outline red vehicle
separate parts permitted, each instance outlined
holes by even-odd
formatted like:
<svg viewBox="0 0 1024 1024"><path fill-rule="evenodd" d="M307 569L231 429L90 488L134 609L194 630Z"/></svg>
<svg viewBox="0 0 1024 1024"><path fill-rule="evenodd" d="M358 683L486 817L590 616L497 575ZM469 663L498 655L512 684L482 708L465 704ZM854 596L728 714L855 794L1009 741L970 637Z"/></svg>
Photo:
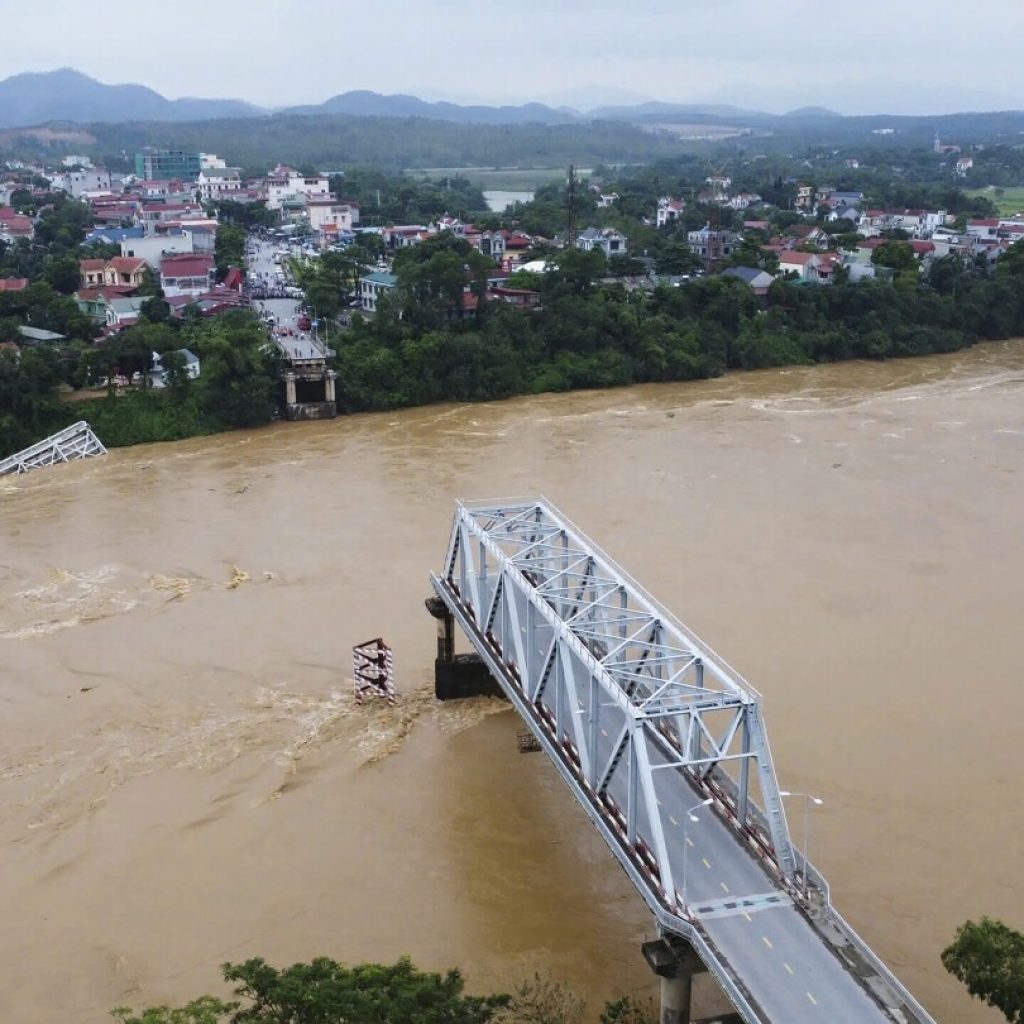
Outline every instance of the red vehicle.
<svg viewBox="0 0 1024 1024"><path fill-rule="evenodd" d="M299 314L297 320L297 325L300 330L307 331L311 328L311 318L306 314Z"/></svg>

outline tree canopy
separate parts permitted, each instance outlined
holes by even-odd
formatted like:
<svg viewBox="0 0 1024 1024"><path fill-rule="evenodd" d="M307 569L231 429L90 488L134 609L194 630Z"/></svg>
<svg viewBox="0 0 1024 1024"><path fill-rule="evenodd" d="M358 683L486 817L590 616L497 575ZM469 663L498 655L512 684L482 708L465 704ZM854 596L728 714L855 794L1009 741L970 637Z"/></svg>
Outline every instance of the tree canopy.
<svg viewBox="0 0 1024 1024"><path fill-rule="evenodd" d="M978 922L968 921L958 928L955 939L941 954L942 963L948 972L965 984L971 995L1000 1010L1010 1024L1024 1024L1024 935L999 921L983 917Z"/></svg>

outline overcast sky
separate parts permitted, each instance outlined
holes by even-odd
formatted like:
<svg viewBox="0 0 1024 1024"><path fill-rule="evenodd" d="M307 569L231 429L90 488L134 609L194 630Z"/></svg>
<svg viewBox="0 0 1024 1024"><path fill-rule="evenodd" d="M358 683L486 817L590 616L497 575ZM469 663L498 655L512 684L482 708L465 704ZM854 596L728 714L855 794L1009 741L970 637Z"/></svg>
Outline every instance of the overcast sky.
<svg viewBox="0 0 1024 1024"><path fill-rule="evenodd" d="M697 0L247 0L225 3L192 0L94 11L77 0L39 0L4 6L5 37L0 76L71 65L107 83L138 82L169 96L240 97L268 107L318 101L355 88L468 101L565 100L579 105L583 89L601 103L618 95L682 102L725 102L775 112L813 103L848 113L934 113L958 110L1024 108L1024 0Z"/></svg>

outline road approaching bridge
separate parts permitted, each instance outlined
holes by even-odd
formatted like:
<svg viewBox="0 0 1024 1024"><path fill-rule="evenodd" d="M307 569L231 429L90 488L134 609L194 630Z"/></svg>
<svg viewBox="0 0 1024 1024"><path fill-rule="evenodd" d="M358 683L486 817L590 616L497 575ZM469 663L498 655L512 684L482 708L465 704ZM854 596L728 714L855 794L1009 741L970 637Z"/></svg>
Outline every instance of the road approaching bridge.
<svg viewBox="0 0 1024 1024"><path fill-rule="evenodd" d="M690 946L749 1024L929 1022L932 1018L831 906L827 884L791 840L763 721L761 696L705 644L662 607L551 504L542 498L458 504L442 574L431 577L448 631L456 620L652 911L671 950ZM689 978L682 996L663 983L663 1023L689 1020ZM438 644L440 660L453 649L450 635Z"/></svg>

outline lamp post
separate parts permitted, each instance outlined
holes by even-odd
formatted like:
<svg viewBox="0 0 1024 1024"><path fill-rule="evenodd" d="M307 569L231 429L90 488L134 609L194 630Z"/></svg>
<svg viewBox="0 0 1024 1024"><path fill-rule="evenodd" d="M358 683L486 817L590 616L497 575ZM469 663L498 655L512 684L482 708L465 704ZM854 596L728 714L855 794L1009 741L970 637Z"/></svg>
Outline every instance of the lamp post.
<svg viewBox="0 0 1024 1024"><path fill-rule="evenodd" d="M688 810L684 819L683 828L683 835L684 843L683 852L682 869L680 881L681 885L684 905L688 905L687 897L685 887L687 855L687 851L689 844L687 837L687 821L691 821L696 823L700 820L693 812L704 806L708 806L714 802L714 798L707 798Z"/></svg>
<svg viewBox="0 0 1024 1024"><path fill-rule="evenodd" d="M812 803L817 806L822 806L825 801L808 793L801 793L786 791L780 791L779 796L784 797L804 797L804 832L803 855L803 884L805 901L809 899L808 863L809 825L809 810Z"/></svg>

